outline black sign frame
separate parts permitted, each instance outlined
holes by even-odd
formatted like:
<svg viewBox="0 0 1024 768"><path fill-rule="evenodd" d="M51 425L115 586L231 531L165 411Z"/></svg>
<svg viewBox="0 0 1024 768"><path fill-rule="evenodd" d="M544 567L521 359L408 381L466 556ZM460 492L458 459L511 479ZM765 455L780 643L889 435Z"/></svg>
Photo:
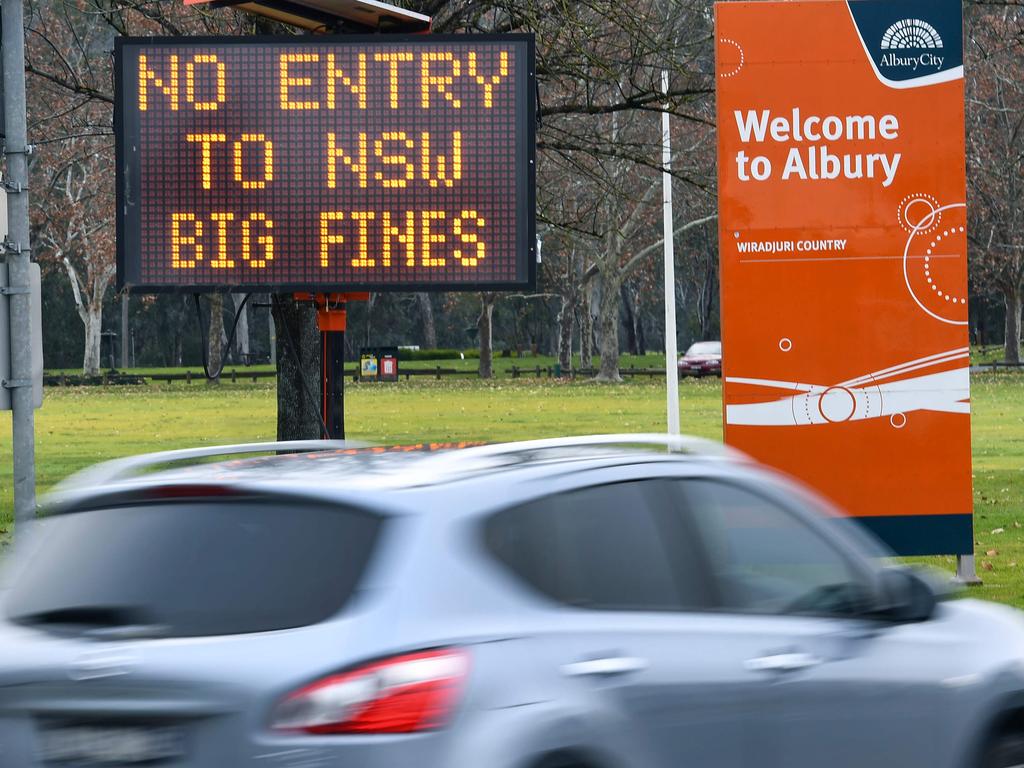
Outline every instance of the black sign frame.
<svg viewBox="0 0 1024 768"><path fill-rule="evenodd" d="M166 37L115 37L114 58L115 85L114 122L116 165L116 286L118 291L134 293L301 292L424 292L534 290L537 277L536 212L536 161L537 89L534 34L384 34L372 35L291 36L287 35ZM515 280L492 281L326 282L299 282L203 283L194 285L148 284L141 280L141 206L136 187L141 171L138 141L128 150L131 139L140 137L141 122L138 110L129 110L125 97L128 83L137 84L137 72L130 74L128 65L138 60L125 54L125 49L135 46L149 48L193 46L303 46L389 44L408 46L453 43L486 43L491 42L522 44L525 55L516 57L515 129L516 133Z"/></svg>

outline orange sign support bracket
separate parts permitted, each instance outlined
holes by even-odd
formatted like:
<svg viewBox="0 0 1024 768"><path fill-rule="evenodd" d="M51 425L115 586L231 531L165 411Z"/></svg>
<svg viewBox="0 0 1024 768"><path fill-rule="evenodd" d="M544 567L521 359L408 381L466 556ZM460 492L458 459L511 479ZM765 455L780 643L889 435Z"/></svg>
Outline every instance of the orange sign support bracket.
<svg viewBox="0 0 1024 768"><path fill-rule="evenodd" d="M348 302L369 301L369 292L349 292L315 293L299 292L294 294L295 300L301 302L313 302L317 307L318 326L321 333L334 332L344 332L347 328L347 318L346 307Z"/></svg>

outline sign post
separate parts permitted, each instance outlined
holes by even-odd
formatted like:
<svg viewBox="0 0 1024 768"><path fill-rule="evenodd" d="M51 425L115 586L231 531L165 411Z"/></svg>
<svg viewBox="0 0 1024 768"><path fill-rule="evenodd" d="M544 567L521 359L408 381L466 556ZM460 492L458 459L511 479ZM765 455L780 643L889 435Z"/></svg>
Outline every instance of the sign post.
<svg viewBox="0 0 1024 768"><path fill-rule="evenodd" d="M794 2L729 2L716 5L721 273L723 318L725 438L729 443L804 480L833 499L901 554L973 554L970 424L963 56L960 0L798 0Z"/></svg>
<svg viewBox="0 0 1024 768"><path fill-rule="evenodd" d="M666 373L667 413L667 430L669 435L678 435L680 431L680 422L678 384L679 380L676 325L673 220L670 118L667 108L662 114L663 215L665 317ZM668 88L668 71L662 70L662 91L667 94Z"/></svg>

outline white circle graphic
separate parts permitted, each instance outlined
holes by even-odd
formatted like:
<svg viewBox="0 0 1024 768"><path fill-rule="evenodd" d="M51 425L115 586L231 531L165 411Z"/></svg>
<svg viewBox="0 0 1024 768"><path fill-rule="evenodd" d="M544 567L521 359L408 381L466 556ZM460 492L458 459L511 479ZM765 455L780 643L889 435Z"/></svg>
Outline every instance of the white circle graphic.
<svg viewBox="0 0 1024 768"><path fill-rule="evenodd" d="M856 407L856 399L852 392L844 387L837 386L828 388L820 397L818 407L821 414L828 422L840 422L849 420L854 414Z"/></svg>
<svg viewBox="0 0 1024 768"><path fill-rule="evenodd" d="M968 324L967 320L961 321L948 319L937 314L926 307L916 294L911 284L908 269L908 262L911 245L917 235L932 227L939 215L944 211L966 207L965 203L956 203L935 208L915 225L908 238L905 247L903 257L903 271L906 287L917 305L927 314L937 320L951 325L964 326ZM932 288L940 295L936 286L932 283Z"/></svg>
<svg viewBox="0 0 1024 768"><path fill-rule="evenodd" d="M905 196L898 206L897 218L900 225L905 231L911 234L927 234L935 230L941 222L941 215L934 212L939 206L938 199L926 193L916 193ZM915 231L916 226L920 229Z"/></svg>

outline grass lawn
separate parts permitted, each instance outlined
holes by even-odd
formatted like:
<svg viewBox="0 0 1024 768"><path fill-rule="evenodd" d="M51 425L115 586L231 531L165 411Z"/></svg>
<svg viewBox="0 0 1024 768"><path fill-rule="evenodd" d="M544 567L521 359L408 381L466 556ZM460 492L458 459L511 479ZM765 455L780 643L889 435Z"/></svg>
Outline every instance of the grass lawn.
<svg viewBox="0 0 1024 768"><path fill-rule="evenodd" d="M566 383L545 379L499 379L491 383L462 377L446 380L421 379L397 384L348 384L347 421L351 438L383 442L516 439L586 433L662 431L666 415L662 383L645 379L618 385L598 385L583 381ZM43 409L37 412L37 480L41 491L68 474L97 461L140 452L198 445L274 439L276 403L272 379L253 384L224 382L218 386L181 383L122 387L48 388ZM977 556L979 571L986 584L974 591L980 596L1024 606L1024 376L1012 373L975 375L972 385ZM720 383L716 378L681 381L680 392L683 431L715 439L721 436ZM0 529L9 532L12 506L10 413L0 413ZM930 563L952 570L953 558L929 558ZM634 365L653 368L659 362L652 356ZM495 358L526 366L535 359ZM442 361L445 368L464 361Z"/></svg>

